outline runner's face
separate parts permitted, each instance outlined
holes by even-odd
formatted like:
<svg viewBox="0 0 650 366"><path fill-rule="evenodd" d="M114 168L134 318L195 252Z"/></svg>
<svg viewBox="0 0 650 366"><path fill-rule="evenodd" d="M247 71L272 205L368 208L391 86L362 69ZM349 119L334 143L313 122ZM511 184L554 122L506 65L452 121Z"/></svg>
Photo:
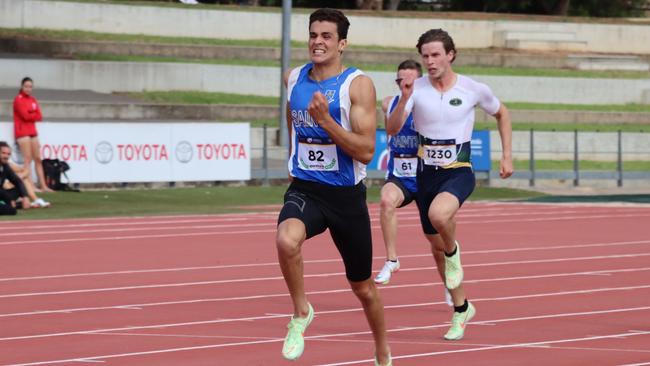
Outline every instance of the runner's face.
<svg viewBox="0 0 650 366"><path fill-rule="evenodd" d="M397 75L396 82L398 86L399 87L402 80L407 80L405 81L411 82L419 77L419 74L417 70L411 69L400 69L402 70L398 70Z"/></svg>
<svg viewBox="0 0 650 366"><path fill-rule="evenodd" d="M447 54L442 43L438 41L433 41L425 44L421 46L421 54L423 65L427 70L429 76L433 79L441 79L451 67L451 61L453 58L453 51L451 51Z"/></svg>
<svg viewBox="0 0 650 366"><path fill-rule="evenodd" d="M315 64L320 64L340 58L341 54L347 43L347 40L339 40L336 23L324 21L315 21L310 25L309 40L309 49L311 61Z"/></svg>
<svg viewBox="0 0 650 366"><path fill-rule="evenodd" d="M0 163L5 164L7 164L11 155L11 149L7 147L4 147L0 148Z"/></svg>
<svg viewBox="0 0 650 366"><path fill-rule="evenodd" d="M31 95L33 87L33 83L30 81L26 81L22 86L21 88L22 92L28 95Z"/></svg>

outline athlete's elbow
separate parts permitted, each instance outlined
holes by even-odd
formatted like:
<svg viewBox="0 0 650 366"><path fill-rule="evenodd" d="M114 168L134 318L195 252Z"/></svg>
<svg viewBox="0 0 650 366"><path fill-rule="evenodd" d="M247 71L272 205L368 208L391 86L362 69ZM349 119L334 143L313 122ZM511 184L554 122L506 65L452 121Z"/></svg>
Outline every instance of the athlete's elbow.
<svg viewBox="0 0 650 366"><path fill-rule="evenodd" d="M399 132L396 129L388 126L386 126L386 133L389 135L393 136L397 134Z"/></svg>
<svg viewBox="0 0 650 366"><path fill-rule="evenodd" d="M360 155L363 155L359 157L359 161L366 165L370 163L371 162L374 155L374 148L372 148Z"/></svg>

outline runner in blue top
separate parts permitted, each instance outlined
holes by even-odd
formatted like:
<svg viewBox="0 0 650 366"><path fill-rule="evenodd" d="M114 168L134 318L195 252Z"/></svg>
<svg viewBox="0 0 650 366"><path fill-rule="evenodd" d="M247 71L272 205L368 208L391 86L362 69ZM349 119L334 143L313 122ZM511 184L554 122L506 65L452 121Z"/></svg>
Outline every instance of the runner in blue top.
<svg viewBox="0 0 650 366"><path fill-rule="evenodd" d="M404 207L414 200L417 192L416 179L418 142L417 133L412 127L412 115L409 115L401 128L396 129L386 124L386 130L388 137L389 160L387 166L386 181L381 191L380 220L387 258L383 267L375 278L375 282L381 284L388 284L391 278L392 273L400 269L400 264L397 256L396 245L397 225L396 208ZM420 64L413 60L406 60L398 65L396 83L399 84L404 78L409 77L415 79L422 75L422 69ZM382 105L386 120L398 102L400 95L384 98Z"/></svg>
<svg viewBox="0 0 650 366"><path fill-rule="evenodd" d="M366 201L366 190L362 180L366 174L365 166L372 158L374 151L376 124L376 96L373 82L359 70L342 65L342 55L347 45L348 20L339 10L319 9L310 15L309 40L310 63L292 70L285 77L288 95L287 122L290 133L290 154L288 165L291 183L284 197L284 205L279 215L276 242L280 266L293 303L294 313L290 321L282 352L285 358L294 360L302 355L304 348L304 332L314 318L314 309L307 300L304 287L302 249L304 241L329 229L333 240L342 257L349 284L362 305L374 337L375 365L391 365L390 352L387 342L382 302L372 278L372 243L370 222Z"/></svg>

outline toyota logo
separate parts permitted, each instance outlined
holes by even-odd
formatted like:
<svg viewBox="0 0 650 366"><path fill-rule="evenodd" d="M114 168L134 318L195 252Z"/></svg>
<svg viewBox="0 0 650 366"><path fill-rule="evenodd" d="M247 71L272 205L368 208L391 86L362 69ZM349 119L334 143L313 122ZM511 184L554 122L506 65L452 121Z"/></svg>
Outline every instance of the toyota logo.
<svg viewBox="0 0 650 366"><path fill-rule="evenodd" d="M113 158L113 147L109 142L105 141L101 141L96 145L95 150L95 157L98 162L102 164L107 164L111 162Z"/></svg>
<svg viewBox="0 0 650 366"><path fill-rule="evenodd" d="M177 144L175 151L175 154L178 161L182 163L187 163L191 161L193 156L193 149L191 144L187 141L182 141Z"/></svg>

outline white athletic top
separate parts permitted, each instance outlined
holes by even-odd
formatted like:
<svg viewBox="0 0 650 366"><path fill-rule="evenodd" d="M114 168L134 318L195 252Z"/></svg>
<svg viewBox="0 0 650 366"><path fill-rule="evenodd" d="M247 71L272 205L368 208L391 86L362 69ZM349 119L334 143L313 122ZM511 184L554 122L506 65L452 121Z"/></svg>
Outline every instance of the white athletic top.
<svg viewBox="0 0 650 366"><path fill-rule="evenodd" d="M457 74L456 84L448 91L441 93L433 87L428 76L426 75L415 80L413 93L405 108L407 115L413 112L414 128L421 135L429 139L446 140L455 140L457 145L470 141L475 119L474 109L477 105L487 113L493 115L498 112L501 103L488 86L463 75Z"/></svg>

